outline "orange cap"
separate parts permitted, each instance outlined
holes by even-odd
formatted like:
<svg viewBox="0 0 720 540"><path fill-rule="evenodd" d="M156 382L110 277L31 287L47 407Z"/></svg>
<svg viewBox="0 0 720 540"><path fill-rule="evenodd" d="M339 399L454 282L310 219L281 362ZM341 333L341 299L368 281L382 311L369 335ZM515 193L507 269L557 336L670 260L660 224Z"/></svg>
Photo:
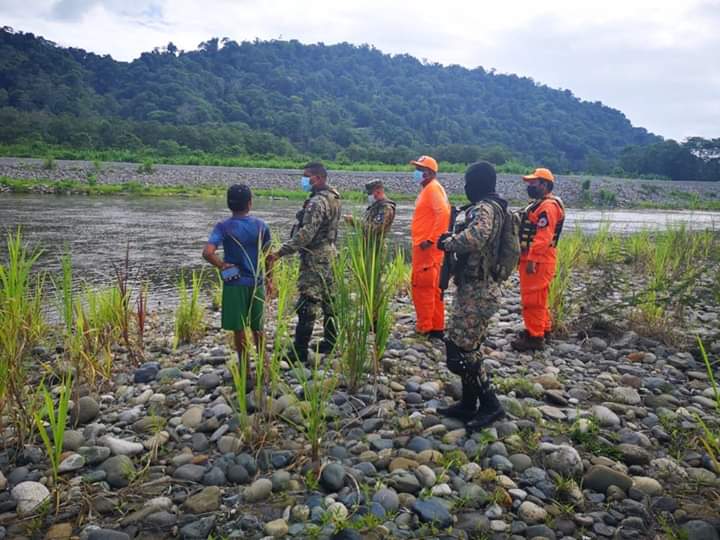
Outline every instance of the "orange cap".
<svg viewBox="0 0 720 540"><path fill-rule="evenodd" d="M550 170L546 168L536 168L534 172L531 175L523 176L523 181L529 181L539 179L554 183L554 176Z"/></svg>
<svg viewBox="0 0 720 540"><path fill-rule="evenodd" d="M438 165L436 160L430 156L422 155L416 160L410 161L410 164L413 165L430 169L437 174L438 170Z"/></svg>

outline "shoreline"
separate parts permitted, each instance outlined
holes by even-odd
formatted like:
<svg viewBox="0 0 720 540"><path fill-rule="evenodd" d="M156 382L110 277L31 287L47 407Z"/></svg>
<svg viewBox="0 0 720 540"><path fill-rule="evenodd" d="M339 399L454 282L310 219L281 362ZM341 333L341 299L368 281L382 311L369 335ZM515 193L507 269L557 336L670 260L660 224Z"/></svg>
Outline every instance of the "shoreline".
<svg viewBox="0 0 720 540"><path fill-rule="evenodd" d="M142 172L137 164L112 162L96 163L84 161L54 161L51 168L45 168L42 160L21 158L0 158L0 191L94 195L191 196L203 195L216 196L224 194L224 187L236 182L245 182L261 196L303 199L307 195L298 189L298 171L282 169L265 169L207 166L153 165L150 172ZM655 180L639 180L604 177L558 175L557 193L570 208L623 209L643 208L651 209L720 210L720 198L716 190L717 182L678 182ZM347 200L364 201L363 185L369 180L379 178L385 183L388 194L399 201L413 201L418 192L407 174L395 172L359 172L330 170L329 175L331 184L339 189ZM498 191L514 205L523 205L526 197L520 176L500 173L498 177ZM462 175L458 173L439 173L438 178L445 187L453 202L458 204L464 201Z"/></svg>

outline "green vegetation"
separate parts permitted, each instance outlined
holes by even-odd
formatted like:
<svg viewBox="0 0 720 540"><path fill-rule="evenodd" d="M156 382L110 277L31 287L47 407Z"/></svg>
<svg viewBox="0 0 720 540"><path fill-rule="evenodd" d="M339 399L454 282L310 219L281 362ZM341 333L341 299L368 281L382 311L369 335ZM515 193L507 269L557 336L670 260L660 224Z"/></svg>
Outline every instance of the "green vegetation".
<svg viewBox="0 0 720 540"><path fill-rule="evenodd" d="M205 309L200 301L200 296L202 289L204 272L193 270L191 274L191 288L189 293L184 273L181 272L177 285L178 299L178 305L175 311L175 328L174 339L175 347L181 343L191 343L200 337L205 332L205 324L204 319L205 313Z"/></svg>
<svg viewBox="0 0 720 540"><path fill-rule="evenodd" d="M331 299L338 326L337 349L340 353L342 371L350 392L355 391L366 373L370 363L376 378L380 370L380 359L384 352L391 330L393 319L390 308L390 303L405 276L405 264L402 252L388 256L385 238L365 233L361 226L357 226L348 232L333 264L334 293Z"/></svg>
<svg viewBox="0 0 720 540"><path fill-rule="evenodd" d="M44 273L35 271L34 266L41 254L40 250L31 250L24 244L20 228L14 233L8 233L6 238L7 256L7 264L0 264L0 419L8 418L15 431L16 444L22 445L32 429L34 411L33 407L34 399L26 383L28 376L28 366L27 361L33 347L39 344L46 328L42 307L42 292L44 284Z"/></svg>
<svg viewBox="0 0 720 540"><path fill-rule="evenodd" d="M171 43L127 63L76 49L63 49L40 37L7 29L0 30L0 43L5 61L0 96L0 144L62 144L70 149L97 150L145 150L168 157L199 152L214 152L226 156L292 157L311 156L347 163L364 162L402 164L421 153L430 153L443 162L468 163L483 158L500 165L513 159L528 163L542 163L556 171L581 170L608 174L625 146L661 143L661 139L642 128L635 128L622 113L597 102L582 102L569 91L552 89L528 78L502 74L491 70L425 63L408 55L388 55L370 46L308 44L280 40L244 42L213 38L201 44L197 51L181 51Z"/></svg>
<svg viewBox="0 0 720 540"><path fill-rule="evenodd" d="M71 375L67 375L61 382L59 389L58 403L56 407L51 393L43 383L40 390L43 396L44 406L43 410L34 414L34 418L39 434L44 445L50 462L54 484L57 488L59 477L59 467L62 453L69 408L69 402L73 386L73 380ZM46 417L48 421L51 435L48 435L44 421ZM59 493L56 489L57 500L59 504Z"/></svg>

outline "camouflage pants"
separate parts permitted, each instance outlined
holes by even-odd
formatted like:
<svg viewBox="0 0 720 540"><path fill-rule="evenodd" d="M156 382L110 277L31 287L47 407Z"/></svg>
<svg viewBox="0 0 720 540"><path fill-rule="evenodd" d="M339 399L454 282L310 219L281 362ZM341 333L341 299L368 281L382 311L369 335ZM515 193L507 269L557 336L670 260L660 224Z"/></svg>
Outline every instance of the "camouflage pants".
<svg viewBox="0 0 720 540"><path fill-rule="evenodd" d="M496 313L499 307L499 291L496 285L478 281L463 283L459 286L454 297L447 333L448 338L465 351L473 351L479 348L486 335L490 318Z"/></svg>
<svg viewBox="0 0 720 540"><path fill-rule="evenodd" d="M299 296L296 307L298 322L295 332L295 344L297 348L306 349L310 340L315 322L321 313L323 317L324 339L334 344L337 332L330 299L329 292L332 288L333 279L331 267L334 250L326 250L321 252L315 252L311 254L301 254L298 281L298 288Z"/></svg>

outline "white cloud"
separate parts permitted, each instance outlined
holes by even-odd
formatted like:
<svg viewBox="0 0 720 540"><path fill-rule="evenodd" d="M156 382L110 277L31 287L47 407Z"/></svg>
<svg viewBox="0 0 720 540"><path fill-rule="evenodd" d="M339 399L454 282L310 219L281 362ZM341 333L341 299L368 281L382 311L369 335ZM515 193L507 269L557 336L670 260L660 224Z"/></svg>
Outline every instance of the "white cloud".
<svg viewBox="0 0 720 540"><path fill-rule="evenodd" d="M324 0L205 0L0 0L0 17L5 25L42 35L65 46L76 46L126 60L171 41L182 49L191 49L213 36L238 40L292 38L307 43L369 43L388 53L408 53L422 59L444 63L497 68L501 72L530 76L548 86L567 88L582 99L599 100L622 111L635 123L665 136L680 139L690 135L717 136L720 123L720 64L715 60L720 43L715 31L720 22L720 3L715 0L633 0L552 1L514 0L469 3L461 0L403 2L394 0L338 1Z"/></svg>

